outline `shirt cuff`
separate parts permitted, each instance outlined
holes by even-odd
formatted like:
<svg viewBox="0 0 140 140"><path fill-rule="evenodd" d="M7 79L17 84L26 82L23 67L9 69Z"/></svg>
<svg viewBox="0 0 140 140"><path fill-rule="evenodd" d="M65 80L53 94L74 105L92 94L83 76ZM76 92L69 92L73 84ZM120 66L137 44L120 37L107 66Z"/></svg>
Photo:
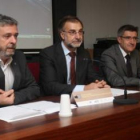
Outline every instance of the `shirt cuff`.
<svg viewBox="0 0 140 140"><path fill-rule="evenodd" d="M74 89L73 88L73 92L84 91L84 86L86 85L76 85Z"/></svg>

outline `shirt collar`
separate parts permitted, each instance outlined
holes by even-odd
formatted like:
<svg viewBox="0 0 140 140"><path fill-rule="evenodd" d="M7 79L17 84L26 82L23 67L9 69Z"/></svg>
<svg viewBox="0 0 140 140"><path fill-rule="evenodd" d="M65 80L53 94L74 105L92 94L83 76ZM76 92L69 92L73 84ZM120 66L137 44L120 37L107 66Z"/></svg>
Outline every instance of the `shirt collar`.
<svg viewBox="0 0 140 140"><path fill-rule="evenodd" d="M121 50L123 56L124 58L127 54L121 47L119 44L120 52ZM130 53L129 54L130 56Z"/></svg>
<svg viewBox="0 0 140 140"><path fill-rule="evenodd" d="M11 56L6 63L5 65L7 65L7 66L11 64L13 60L13 58ZM0 65L2 66L3 65L4 67L4 64L2 60L0 58Z"/></svg>
<svg viewBox="0 0 140 140"><path fill-rule="evenodd" d="M67 56L70 52L64 44L63 41L61 43L63 51L64 51L65 56ZM76 51L75 52L76 54Z"/></svg>

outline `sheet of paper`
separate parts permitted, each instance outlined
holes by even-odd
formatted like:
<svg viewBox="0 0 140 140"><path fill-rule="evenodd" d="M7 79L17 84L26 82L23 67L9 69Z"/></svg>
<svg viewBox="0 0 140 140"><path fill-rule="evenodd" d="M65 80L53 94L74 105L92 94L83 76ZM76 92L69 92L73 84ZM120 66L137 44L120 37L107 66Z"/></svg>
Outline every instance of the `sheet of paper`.
<svg viewBox="0 0 140 140"><path fill-rule="evenodd" d="M113 97L110 97L106 98L102 98L93 100L89 100L78 102L77 103L78 107L86 106L91 105L101 104L106 103L112 102L114 98Z"/></svg>
<svg viewBox="0 0 140 140"><path fill-rule="evenodd" d="M113 96L117 96L124 95L124 89L111 88L111 93L112 91ZM140 92L140 91L132 90L127 90L128 95L129 94L132 94Z"/></svg>
<svg viewBox="0 0 140 140"><path fill-rule="evenodd" d="M56 112L60 110L60 103L56 103L49 101L41 101L37 102L30 103L19 105L21 107L34 110L39 111L47 112L45 113L48 114ZM76 108L76 105L72 104L71 105L72 110L74 108Z"/></svg>
<svg viewBox="0 0 140 140"><path fill-rule="evenodd" d="M28 103L26 104L16 105L0 108L0 119L5 121L10 122L21 120L33 117L40 116L46 114L48 114L56 112L60 110L60 103L56 103L47 101L37 101L39 102ZM71 105L71 109L76 108L76 105L72 104Z"/></svg>
<svg viewBox="0 0 140 140"><path fill-rule="evenodd" d="M16 121L29 118L32 117L43 115L45 114L45 112L37 111L24 108L17 106L10 106L6 107L0 108L0 119L5 121L10 122Z"/></svg>

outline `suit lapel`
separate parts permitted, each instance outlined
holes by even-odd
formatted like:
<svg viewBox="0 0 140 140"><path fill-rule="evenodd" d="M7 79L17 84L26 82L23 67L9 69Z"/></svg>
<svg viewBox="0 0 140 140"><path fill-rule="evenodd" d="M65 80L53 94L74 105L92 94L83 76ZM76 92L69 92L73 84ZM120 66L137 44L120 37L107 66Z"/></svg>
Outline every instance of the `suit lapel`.
<svg viewBox="0 0 140 140"><path fill-rule="evenodd" d="M86 55L85 57L85 54L82 50L82 48L78 48L77 50L77 54L76 65L76 83L77 83L81 82L78 80L82 79L80 78L82 74L80 73L84 73L83 72L85 69L86 62L87 62L89 61L84 61L84 58L87 58L88 59ZM82 47L81 45L80 47Z"/></svg>
<svg viewBox="0 0 140 140"><path fill-rule="evenodd" d="M81 75L80 72L82 71L84 64L84 62L78 54L77 54L76 67L76 83L79 83L80 75Z"/></svg>
<svg viewBox="0 0 140 140"><path fill-rule="evenodd" d="M133 77L136 73L137 75L137 71L136 58L135 59L136 55L132 52L130 56L131 56L131 61L130 59L131 63L130 61L132 67Z"/></svg>
<svg viewBox="0 0 140 140"><path fill-rule="evenodd" d="M67 72L66 59L62 48L61 44L58 44L56 47L56 60L58 65L57 68L59 72L60 70L60 74L61 72L63 79L64 77L64 81L67 82Z"/></svg>
<svg viewBox="0 0 140 140"><path fill-rule="evenodd" d="M21 75L18 64L17 64L15 60L13 58L12 64L11 62L11 67L13 71L14 75L14 82L13 89L17 89L19 87L21 79Z"/></svg>
<svg viewBox="0 0 140 140"><path fill-rule="evenodd" d="M127 71L126 66L124 59L124 58L120 49L119 47L120 46L116 47L116 50L118 61L120 65L119 67L121 67L125 74L126 75L127 75Z"/></svg>
<svg viewBox="0 0 140 140"><path fill-rule="evenodd" d="M5 77L3 72L0 66L0 89L5 90Z"/></svg>

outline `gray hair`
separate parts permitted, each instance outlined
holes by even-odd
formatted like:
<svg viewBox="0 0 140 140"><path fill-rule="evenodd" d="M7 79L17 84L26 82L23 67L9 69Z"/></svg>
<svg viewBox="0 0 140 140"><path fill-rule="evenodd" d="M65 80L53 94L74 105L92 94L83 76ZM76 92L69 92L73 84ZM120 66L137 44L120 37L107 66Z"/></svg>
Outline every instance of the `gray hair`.
<svg viewBox="0 0 140 140"><path fill-rule="evenodd" d="M129 25L124 25L119 28L117 34L118 37L124 36L123 35L125 31L129 31L136 32L138 36L138 27L136 27L132 25L127 24Z"/></svg>
<svg viewBox="0 0 140 140"><path fill-rule="evenodd" d="M14 18L4 15L0 14L0 26L11 25L16 25L17 27L18 23Z"/></svg>

